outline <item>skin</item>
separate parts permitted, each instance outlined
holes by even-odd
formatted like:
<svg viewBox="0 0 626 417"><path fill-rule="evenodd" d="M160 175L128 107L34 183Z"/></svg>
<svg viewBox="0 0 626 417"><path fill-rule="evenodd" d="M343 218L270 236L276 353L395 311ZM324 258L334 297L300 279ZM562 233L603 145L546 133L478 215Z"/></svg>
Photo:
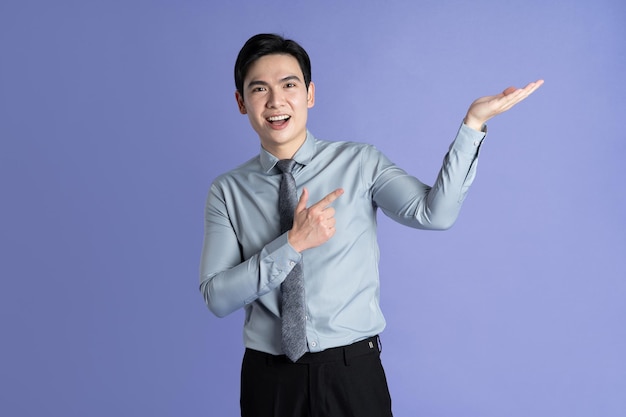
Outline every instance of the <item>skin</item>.
<svg viewBox="0 0 626 417"><path fill-rule="evenodd" d="M473 129L480 131L485 123L490 119L508 110L526 98L540 87L544 82L544 80L538 80L528 84L523 88L509 87L499 94L495 95L482 97L476 100L471 104L464 121L467 126Z"/></svg>
<svg viewBox="0 0 626 417"><path fill-rule="evenodd" d="M308 109L313 107L315 102L315 87L312 82L306 87L303 74L296 59L292 55L278 54L274 54L261 57L251 65L244 80L243 89L243 95L236 91L235 95L240 113L247 115L252 127L258 135L264 149L280 159L286 159L291 158L305 141ZM272 116L284 116L290 117L286 122L272 123L267 119Z"/></svg>
<svg viewBox="0 0 626 417"><path fill-rule="evenodd" d="M308 109L313 107L315 102L315 87L312 81L306 88L303 74L296 59L292 55L280 54L274 54L261 57L251 65L244 81L243 95L236 91L235 96L240 113L248 116L251 126L259 136L262 147L279 159L291 159L306 139L306 128ZM322 245L335 234L335 211L331 204L345 192L340 188L333 191L318 202L307 208L309 193L305 187L295 210L293 227L288 233L288 239L291 246L299 252ZM479 98L471 104L464 119L464 123L470 128L480 131L488 120L508 110L526 98L543 84L543 79L528 84L523 88L509 87L499 94ZM278 117L285 120L272 122L269 117Z"/></svg>

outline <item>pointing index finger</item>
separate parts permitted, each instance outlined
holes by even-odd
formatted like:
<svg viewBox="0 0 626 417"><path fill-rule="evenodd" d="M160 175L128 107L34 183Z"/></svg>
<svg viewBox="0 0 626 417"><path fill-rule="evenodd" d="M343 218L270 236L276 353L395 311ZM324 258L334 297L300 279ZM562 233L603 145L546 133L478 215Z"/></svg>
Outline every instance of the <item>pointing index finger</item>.
<svg viewBox="0 0 626 417"><path fill-rule="evenodd" d="M338 188L327 195L321 200L317 203L316 202L315 206L321 205L320 206L324 207L324 208L328 206L345 192L342 188Z"/></svg>

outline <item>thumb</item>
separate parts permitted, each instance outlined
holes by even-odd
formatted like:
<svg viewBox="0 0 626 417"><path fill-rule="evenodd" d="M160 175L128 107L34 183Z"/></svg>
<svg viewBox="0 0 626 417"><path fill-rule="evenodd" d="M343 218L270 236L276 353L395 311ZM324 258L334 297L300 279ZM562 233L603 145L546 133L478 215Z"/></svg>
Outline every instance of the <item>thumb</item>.
<svg viewBox="0 0 626 417"><path fill-rule="evenodd" d="M300 212L306 209L306 205L308 200L308 190L305 188L303 188L302 193L299 200L295 210L296 213Z"/></svg>
<svg viewBox="0 0 626 417"><path fill-rule="evenodd" d="M517 89L516 87L512 86L511 86L507 88L501 93L505 96L510 94L516 91Z"/></svg>

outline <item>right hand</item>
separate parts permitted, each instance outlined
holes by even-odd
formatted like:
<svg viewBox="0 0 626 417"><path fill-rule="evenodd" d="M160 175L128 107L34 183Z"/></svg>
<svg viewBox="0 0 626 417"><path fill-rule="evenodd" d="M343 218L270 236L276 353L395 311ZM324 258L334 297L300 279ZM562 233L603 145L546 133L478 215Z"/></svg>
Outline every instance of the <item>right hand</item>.
<svg viewBox="0 0 626 417"><path fill-rule="evenodd" d="M335 209L329 205L343 194L344 190L340 188L335 190L318 202L308 208L306 206L308 199L308 190L304 188L295 210L292 229L288 233L288 240L290 244L296 251L301 252L307 249L313 248L321 245L330 239L335 234Z"/></svg>

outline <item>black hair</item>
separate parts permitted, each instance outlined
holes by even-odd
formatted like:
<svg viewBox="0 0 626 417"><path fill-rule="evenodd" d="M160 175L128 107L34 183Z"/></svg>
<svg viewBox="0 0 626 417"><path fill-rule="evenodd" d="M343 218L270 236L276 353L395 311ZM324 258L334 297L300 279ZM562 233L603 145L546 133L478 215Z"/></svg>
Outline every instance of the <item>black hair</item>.
<svg viewBox="0 0 626 417"><path fill-rule="evenodd" d="M264 56L272 54L287 54L292 56L297 60L304 77L304 81L307 89L307 91L311 80L311 68L310 59L304 48L294 41L275 34L258 34L253 36L244 44L237 57L234 70L235 83L237 91L243 96L243 85L245 77L250 67L255 61Z"/></svg>

